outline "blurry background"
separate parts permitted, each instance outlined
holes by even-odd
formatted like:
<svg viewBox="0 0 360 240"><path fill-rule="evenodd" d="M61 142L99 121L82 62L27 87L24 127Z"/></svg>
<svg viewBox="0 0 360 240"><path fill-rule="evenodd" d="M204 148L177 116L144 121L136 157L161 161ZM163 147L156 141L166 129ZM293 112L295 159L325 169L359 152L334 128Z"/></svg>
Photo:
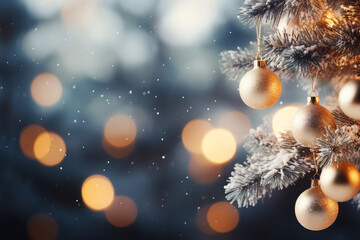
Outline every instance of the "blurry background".
<svg viewBox="0 0 360 240"><path fill-rule="evenodd" d="M239 209L225 202L224 187L234 164L243 162L246 156L241 144L250 129L267 122L271 131L278 132L288 128L291 115L306 98L306 93L294 82L283 83L283 93L278 103L270 109L259 111L249 109L241 101L237 91L238 82L226 81L218 67L219 54L222 50L248 46L255 38L255 30L240 25L236 18L237 10L243 1L229 0L12 0L0 0L0 107L1 111L0 212L0 239L254 239L302 239L307 236L322 239L352 239L359 235L357 224L360 218L351 204L343 204L337 221L330 229L317 233L307 231L297 223L293 210L297 196L310 185L310 175L298 184L281 192L275 192L272 197L254 208ZM321 92L321 96L329 95L331 91L325 88Z"/></svg>

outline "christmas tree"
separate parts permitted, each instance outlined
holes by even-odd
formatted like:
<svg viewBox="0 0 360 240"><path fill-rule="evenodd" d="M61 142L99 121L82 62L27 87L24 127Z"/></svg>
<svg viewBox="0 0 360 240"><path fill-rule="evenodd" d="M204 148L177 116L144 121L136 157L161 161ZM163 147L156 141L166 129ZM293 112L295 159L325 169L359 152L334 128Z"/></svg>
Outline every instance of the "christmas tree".
<svg viewBox="0 0 360 240"><path fill-rule="evenodd" d="M269 69L276 73L284 82L295 78L305 90L310 89L310 81L316 74L320 86L329 86L333 88L333 94L324 101L335 119L336 127L326 127L320 137L316 138L313 146L307 146L299 142L292 131L284 132L278 137L261 127L251 130L244 147L249 154L244 164L236 164L228 183L225 187L226 196L229 201L238 203L238 207L254 206L261 200L271 195L273 190L281 190L296 183L298 179L317 168L317 164L322 168L341 164L341 162L350 163L360 169L360 104L359 91L360 85L358 80L360 76L360 6L358 0L306 0L302 1L282 0L246 0L244 4L239 10L238 19L251 27L268 24L271 30L262 39L262 55L267 64ZM237 51L225 51L221 53L221 69L228 79L238 81L245 73L251 69L257 49L246 49L238 48ZM360 193L351 200L360 208Z"/></svg>

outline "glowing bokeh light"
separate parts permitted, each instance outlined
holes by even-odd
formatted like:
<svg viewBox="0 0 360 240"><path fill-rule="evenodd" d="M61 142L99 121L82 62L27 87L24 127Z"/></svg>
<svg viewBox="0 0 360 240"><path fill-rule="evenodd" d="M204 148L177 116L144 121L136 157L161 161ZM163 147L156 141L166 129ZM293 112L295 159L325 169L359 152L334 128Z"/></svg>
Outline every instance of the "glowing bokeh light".
<svg viewBox="0 0 360 240"><path fill-rule="evenodd" d="M104 137L102 143L105 151L108 155L114 158L119 159L124 158L130 155L133 151L135 147L135 143L134 142L124 147L116 147L108 143Z"/></svg>
<svg viewBox="0 0 360 240"><path fill-rule="evenodd" d="M203 154L208 160L214 163L218 164L222 164L227 162L233 158L236 152L237 144L235 139L231 132L225 129L220 128L216 128L209 131L204 137L201 145Z"/></svg>
<svg viewBox="0 0 360 240"><path fill-rule="evenodd" d="M205 5L202 0L183 0L181 1L163 1L162 11L165 13L160 17L159 28L160 37L169 44L177 46L178 45L195 45L203 42L209 38L218 19L220 5L219 5L220 1L212 0L207 0ZM200 11L202 15L199 15Z"/></svg>
<svg viewBox="0 0 360 240"><path fill-rule="evenodd" d="M228 130L233 134L236 140L237 144L240 144L248 134L250 129L251 129L251 122L249 118L244 113L237 111L230 111L220 117L218 121L217 126Z"/></svg>
<svg viewBox="0 0 360 240"><path fill-rule="evenodd" d="M144 31L137 30L135 31L129 31L124 35L121 44L123 45L118 47L117 55L122 65L126 68L137 68L151 61L154 57L158 49L157 45L153 38L149 34Z"/></svg>
<svg viewBox="0 0 360 240"><path fill-rule="evenodd" d="M131 225L135 220L137 216L137 208L135 202L130 198L126 196L116 196L113 201L111 205L105 210L105 215L108 221L113 225L119 227L125 227Z"/></svg>
<svg viewBox="0 0 360 240"><path fill-rule="evenodd" d="M61 98L62 94L62 85L58 78L52 74L48 73L44 73L37 75L32 82L31 87L31 95L35 102L41 106L45 106L45 107L53 105Z"/></svg>
<svg viewBox="0 0 360 240"><path fill-rule="evenodd" d="M57 223L53 217L47 214L43 213L39 213L32 215L29 219L27 223L27 231L29 235L32 240L53 240L57 239L59 230L58 228L58 224Z"/></svg>
<svg viewBox="0 0 360 240"><path fill-rule="evenodd" d="M275 113L272 120L272 127L274 132L277 137L280 137L282 132L283 133L291 130L292 120L294 116L299 109L299 107L293 106L287 106L283 108L282 108Z"/></svg>
<svg viewBox="0 0 360 240"><path fill-rule="evenodd" d="M213 128L211 124L208 122L204 120L200 119L196 119L187 123L183 129L182 134L182 141L186 149L190 152L196 154L201 154L202 152L201 147L202 141L206 133Z"/></svg>
<svg viewBox="0 0 360 240"><path fill-rule="evenodd" d="M239 215L237 209L231 204L227 202L223 201L214 204L210 207L207 213L207 219L210 227L215 231L220 233L224 233L232 231L237 225L239 220Z"/></svg>
<svg viewBox="0 0 360 240"><path fill-rule="evenodd" d="M66 0L22 0L22 3L23 1L30 12L30 13L37 17L44 18L48 18L52 16L57 13L63 4Z"/></svg>
<svg viewBox="0 0 360 240"><path fill-rule="evenodd" d="M204 233L208 235L213 235L217 233L209 226L209 224L207 218L207 214L209 209L211 205L204 205L206 206L202 206L198 211L196 215L196 224L199 230Z"/></svg>
<svg viewBox="0 0 360 240"><path fill-rule="evenodd" d="M84 202L89 208L93 210L98 211L102 210L110 206L113 201L114 197L114 189L112 184L110 180L106 177L102 175L92 175L86 179L82 185L81 194L82 192L82 197Z"/></svg>
<svg viewBox="0 0 360 240"><path fill-rule="evenodd" d="M104 129L104 137L108 143L114 146L115 147L125 147L129 145L135 140L137 132L136 126L134 121L129 117L124 115L118 114L119 115L112 116L106 123Z"/></svg>
<svg viewBox="0 0 360 240"><path fill-rule="evenodd" d="M63 27L59 23L55 22L44 24L39 24L37 30L28 31L28 32L23 38L23 48L29 58L34 59L43 59L50 55L53 52L59 49L60 41L63 31L59 30Z"/></svg>
<svg viewBox="0 0 360 240"><path fill-rule="evenodd" d="M29 125L22 130L19 141L20 147L22 151L28 158L35 159L34 150L34 144L38 136L42 133L46 131L42 126L38 125Z"/></svg>
<svg viewBox="0 0 360 240"><path fill-rule="evenodd" d="M192 156L192 157L188 163L188 171L191 178L192 179L199 184L206 185L207 185L211 184L215 182L219 179L219 175L221 174L222 170L221 166L213 164L206 159L202 156L200 155L196 155L198 156Z"/></svg>
<svg viewBox="0 0 360 240"><path fill-rule="evenodd" d="M91 26L91 25L94 21L95 16L97 12L97 4L95 0L67 0L63 6L61 10L61 16L63 21L66 25L68 27L71 29L76 30L83 29Z"/></svg>
<svg viewBox="0 0 360 240"><path fill-rule="evenodd" d="M37 136L37 137L34 143L34 155L37 160L41 163L46 166L54 166L62 162L66 154L66 146L64 140L57 134L52 132L48 132L46 131Z"/></svg>

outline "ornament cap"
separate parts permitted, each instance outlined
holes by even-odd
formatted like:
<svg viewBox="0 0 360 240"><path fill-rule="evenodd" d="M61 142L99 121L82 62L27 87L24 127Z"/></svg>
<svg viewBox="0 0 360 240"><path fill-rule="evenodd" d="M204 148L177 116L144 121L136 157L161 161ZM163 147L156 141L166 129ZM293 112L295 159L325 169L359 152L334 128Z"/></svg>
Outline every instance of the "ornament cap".
<svg viewBox="0 0 360 240"><path fill-rule="evenodd" d="M316 187L320 185L320 183L319 179L317 179L313 178L311 181L311 187Z"/></svg>
<svg viewBox="0 0 360 240"><path fill-rule="evenodd" d="M254 60L254 68L258 68L258 67L262 68L266 68L266 62L263 60Z"/></svg>
<svg viewBox="0 0 360 240"><path fill-rule="evenodd" d="M319 104L320 102L319 97L317 96L311 96L307 98L307 103L310 104Z"/></svg>

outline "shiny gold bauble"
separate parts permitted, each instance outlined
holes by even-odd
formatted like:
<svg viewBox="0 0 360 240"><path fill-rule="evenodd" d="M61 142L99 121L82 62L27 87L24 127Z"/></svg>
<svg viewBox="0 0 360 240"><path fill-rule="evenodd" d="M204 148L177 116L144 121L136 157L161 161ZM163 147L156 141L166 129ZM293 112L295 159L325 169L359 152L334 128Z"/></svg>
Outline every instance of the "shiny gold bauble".
<svg viewBox="0 0 360 240"><path fill-rule="evenodd" d="M319 104L319 97L308 97L308 104L297 112L293 118L292 125L292 133L295 139L300 143L305 146L309 147L313 147L315 142L315 138L321 137L324 132L326 127L331 126L334 130L336 126L334 118L330 111L324 107Z"/></svg>
<svg viewBox="0 0 360 240"><path fill-rule="evenodd" d="M313 231L317 231L325 229L332 225L336 219L338 214L338 203L325 195L318 184L318 180L313 180L312 187L303 192L298 198L295 205L295 214L298 221L305 228Z"/></svg>
<svg viewBox="0 0 360 240"><path fill-rule="evenodd" d="M342 111L349 117L358 120L360 120L360 80L354 80L346 83L341 89L339 95L339 104Z"/></svg>
<svg viewBox="0 0 360 240"><path fill-rule="evenodd" d="M321 188L325 195L334 200L338 202L342 202L347 201L351 199L359 192L360 188L360 172L353 164L345 162L341 162L339 163L335 162L335 163L327 167L323 168L320 179L320 184Z"/></svg>
<svg viewBox="0 0 360 240"><path fill-rule="evenodd" d="M277 75L270 70L266 68L266 63L262 60L254 60L254 68L245 74L242 78L239 85L239 90L240 96L244 103L250 107L256 109L265 109L275 104L279 98L281 94L281 84L280 80Z"/></svg>

